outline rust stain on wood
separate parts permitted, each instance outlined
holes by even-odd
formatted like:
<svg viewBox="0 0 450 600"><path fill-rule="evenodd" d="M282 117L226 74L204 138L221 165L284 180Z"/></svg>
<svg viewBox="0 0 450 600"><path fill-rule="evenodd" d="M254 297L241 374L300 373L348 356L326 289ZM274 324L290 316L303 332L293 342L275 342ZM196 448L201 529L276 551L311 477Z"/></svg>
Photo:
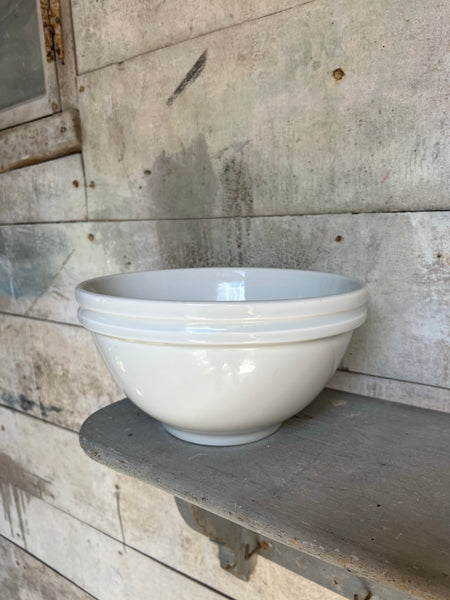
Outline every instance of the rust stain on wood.
<svg viewBox="0 0 450 600"><path fill-rule="evenodd" d="M40 3L42 18L44 34L45 53L47 62L51 62L57 58L62 62L64 58L64 49L61 22L61 13L60 0L41 0Z"/></svg>
<svg viewBox="0 0 450 600"><path fill-rule="evenodd" d="M335 80L340 80L345 76L345 72L340 68L338 68L333 71L333 76Z"/></svg>

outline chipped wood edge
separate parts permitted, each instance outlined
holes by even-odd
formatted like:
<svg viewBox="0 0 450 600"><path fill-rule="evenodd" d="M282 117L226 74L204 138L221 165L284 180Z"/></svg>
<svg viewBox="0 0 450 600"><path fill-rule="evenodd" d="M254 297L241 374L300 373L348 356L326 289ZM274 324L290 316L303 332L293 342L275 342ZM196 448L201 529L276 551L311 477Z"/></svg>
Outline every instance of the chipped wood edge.
<svg viewBox="0 0 450 600"><path fill-rule="evenodd" d="M0 132L0 173L21 167L38 163L81 151L81 131L78 111L67 111Z"/></svg>

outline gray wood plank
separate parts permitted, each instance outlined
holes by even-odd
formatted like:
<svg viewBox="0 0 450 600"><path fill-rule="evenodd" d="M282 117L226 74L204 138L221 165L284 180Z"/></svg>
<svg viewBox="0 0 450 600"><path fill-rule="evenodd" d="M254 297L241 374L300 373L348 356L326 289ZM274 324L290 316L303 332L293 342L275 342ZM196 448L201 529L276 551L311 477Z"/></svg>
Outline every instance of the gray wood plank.
<svg viewBox="0 0 450 600"><path fill-rule="evenodd" d="M0 536L0 594L3 600L60 600L64 598L68 600L95 600L93 596L85 592L55 571L13 543Z"/></svg>
<svg viewBox="0 0 450 600"><path fill-rule="evenodd" d="M90 457L121 472L156 485L177 496L277 541L347 569L356 574L428 600L449 599L448 566L450 513L447 501L450 490L448 459L450 417L439 413L327 390L302 413L290 420L271 438L245 446L226 448L196 446L173 438L156 422L126 399L101 410L87 420L80 432L81 445Z"/></svg>
<svg viewBox="0 0 450 600"><path fill-rule="evenodd" d="M177 0L167 0L163 2L152 0L128 0L126 4L118 0L114 0L101 4L91 2L87 0L71 0L77 48L77 59L80 73L100 68L108 64L119 62L160 47L167 46L248 20L258 18L300 4L306 3L310 0L259 0L252 2L241 2L237 0L212 3L207 0L195 0L195 2L181 2Z"/></svg>
<svg viewBox="0 0 450 600"><path fill-rule="evenodd" d="M53 159L81 151L79 116L76 111L65 111L46 118L5 130L0 132L0 173L21 167Z"/></svg>
<svg viewBox="0 0 450 600"><path fill-rule="evenodd" d="M422 213L355 215L326 215L240 219L99 223L74 223L0 227L0 310L52 320L76 323L75 285L84 279L109 273L161 268L240 265L266 267L290 267L322 271L357 277L368 282L370 302L367 322L355 333L343 363L344 368L360 373L450 388L450 377L447 353L449 330L447 279L449 268L449 214L440 212Z"/></svg>
<svg viewBox="0 0 450 600"><path fill-rule="evenodd" d="M16 535L21 531L17 521L18 517L14 514L12 523L8 521L4 512L0 511L0 534L22 546L34 555L93 596L101 600L146 600L153 598L160 600L223 600L223 595L216 592L131 548L124 548L122 543L74 518L36 497L27 496L17 484L11 486L11 495L19 499L23 526L26 532L25 539ZM68 598L64 595L59 598Z"/></svg>
<svg viewBox="0 0 450 600"><path fill-rule="evenodd" d="M0 223L10 223L68 221L85 220L87 216L85 193L84 176L80 153L73 155L4 173L0 175Z"/></svg>
<svg viewBox="0 0 450 600"><path fill-rule="evenodd" d="M365 0L318 0L303 6L179 44L83 75L78 79L84 90L80 97L86 177L93 185L88 188L89 216L95 219L197 218L208 217L449 209L445 130L446 101L445 44L449 5L436 0L425 3L385 0L370 3ZM338 79L333 75L336 68L346 74Z"/></svg>
<svg viewBox="0 0 450 600"><path fill-rule="evenodd" d="M135 578L131 571L135 562L138 583L142 575L144 584L151 573L146 572L145 563L134 559L135 550L236 600L296 600L300 597L309 600L342 600L340 596L298 575L283 569L262 557L258 559L255 572L248 583L231 576L220 567L217 555L217 546L187 526L177 509L174 498L162 490L112 470L88 458L79 446L78 434L0 406L0 430L1 464L0 493L4 511L0 510L0 520L7 535L30 548L39 545L39 535L48 535L40 557L56 567L52 539L62 537L58 525L77 528L77 521L82 521L86 527L70 539L73 545L66 557L72 557L74 571L63 559L64 573L79 581L86 581L91 592L98 583L89 581L91 570L83 580L83 566L86 558L76 550L83 533L89 538L89 531L98 530L119 544L119 557L105 554L103 561L100 554L111 545L102 543L102 536L96 536L98 552L94 554L93 560L100 570L109 570L109 559L123 573L120 562L120 553L134 549L128 563L128 590L134 585ZM60 512L72 518L52 524L52 516ZM107 582L101 600L109 600ZM334 591L341 591L339 579ZM131 594L129 600L137 600Z"/></svg>
<svg viewBox="0 0 450 600"><path fill-rule="evenodd" d="M25 413L77 431L85 418L95 410L119 398L120 394L108 373L87 331L82 328L61 324L0 314L0 403Z"/></svg>

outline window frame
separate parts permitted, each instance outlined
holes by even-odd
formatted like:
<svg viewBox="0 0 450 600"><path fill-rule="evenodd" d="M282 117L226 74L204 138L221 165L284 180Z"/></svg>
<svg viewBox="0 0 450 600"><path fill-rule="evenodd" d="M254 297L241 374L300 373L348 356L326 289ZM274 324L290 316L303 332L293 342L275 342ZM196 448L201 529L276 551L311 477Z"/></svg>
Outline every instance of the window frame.
<svg viewBox="0 0 450 600"><path fill-rule="evenodd" d="M0 110L0 130L1 130L44 117L49 116L61 110L61 103L59 89L57 68L56 61L53 56L51 61L47 61L42 10L46 9L47 3L43 1L42 6L40 0L35 0L37 8L38 24L41 50L46 90L45 94L36 98L28 100L24 102L20 102L13 106Z"/></svg>

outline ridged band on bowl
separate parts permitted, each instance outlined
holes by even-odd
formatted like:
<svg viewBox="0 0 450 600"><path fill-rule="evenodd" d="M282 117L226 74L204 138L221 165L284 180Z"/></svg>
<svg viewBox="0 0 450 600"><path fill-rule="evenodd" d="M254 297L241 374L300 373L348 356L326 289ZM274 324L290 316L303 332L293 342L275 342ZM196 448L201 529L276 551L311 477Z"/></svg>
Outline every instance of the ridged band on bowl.
<svg viewBox="0 0 450 600"><path fill-rule="evenodd" d="M271 269L225 269L201 269L165 271L107 276L86 281L77 286L76 295L80 305L78 316L81 323L92 332L117 338L150 343L215 345L268 344L303 341L331 336L353 330L362 324L366 317L367 289L363 282L331 274ZM146 276L164 278L168 280L190 270L189 276L208 276L208 271L222 271L228 278L230 274L238 280L249 272L271 276L271 271L283 271L282 275L309 278L321 277L327 281L332 291L317 297L293 297L277 299L276 277L274 281L274 299L265 300L209 301L147 299L139 296L143 292L139 289L135 292L138 297L124 297L122 293L142 278L145 284ZM341 289L349 290L340 294Z"/></svg>
<svg viewBox="0 0 450 600"><path fill-rule="evenodd" d="M259 344L295 342L321 338L340 334L357 328L365 321L367 309L365 305L353 310L319 317L292 319L253 320L242 323L230 321L226 322L200 321L161 321L149 319L137 319L108 315L80 308L78 312L79 321L88 329L93 332L117 338L144 342L182 344L212 345Z"/></svg>

